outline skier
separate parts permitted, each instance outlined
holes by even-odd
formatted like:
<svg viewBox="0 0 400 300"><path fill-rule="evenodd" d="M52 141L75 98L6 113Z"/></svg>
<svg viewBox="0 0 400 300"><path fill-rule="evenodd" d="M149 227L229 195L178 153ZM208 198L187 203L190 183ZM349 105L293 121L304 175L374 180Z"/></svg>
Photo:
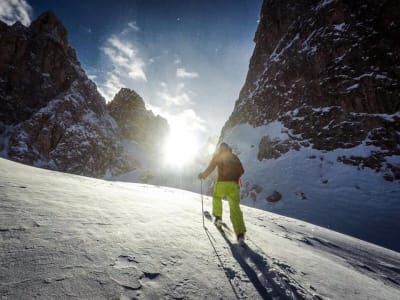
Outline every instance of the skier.
<svg viewBox="0 0 400 300"><path fill-rule="evenodd" d="M222 225L222 198L226 196L229 202L231 222L239 244L244 244L244 236L246 229L242 212L240 208L240 192L239 181L244 171L242 164L237 156L231 152L233 151L227 143L221 143L217 154L213 157L205 171L200 173L197 177L201 180L207 178L217 166L218 172L218 178L214 187L213 200L213 208L212 213L215 218L215 225L220 229Z"/></svg>

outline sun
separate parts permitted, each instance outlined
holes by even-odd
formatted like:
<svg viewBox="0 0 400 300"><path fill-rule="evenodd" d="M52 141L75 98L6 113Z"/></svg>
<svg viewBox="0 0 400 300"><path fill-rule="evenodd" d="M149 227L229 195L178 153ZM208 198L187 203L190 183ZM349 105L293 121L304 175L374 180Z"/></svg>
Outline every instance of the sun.
<svg viewBox="0 0 400 300"><path fill-rule="evenodd" d="M164 161L166 164L178 167L182 167L188 164L193 161L198 151L198 142L193 133L190 132L184 128L173 128L170 133L169 137L168 137L164 146Z"/></svg>

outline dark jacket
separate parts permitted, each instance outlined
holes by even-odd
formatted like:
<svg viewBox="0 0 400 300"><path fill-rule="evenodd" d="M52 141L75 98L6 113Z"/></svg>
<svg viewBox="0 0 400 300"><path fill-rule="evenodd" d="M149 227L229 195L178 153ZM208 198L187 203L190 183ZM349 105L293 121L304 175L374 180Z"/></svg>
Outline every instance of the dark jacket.
<svg viewBox="0 0 400 300"><path fill-rule="evenodd" d="M217 166L218 170L218 177L217 181L219 182L223 181L234 182L239 182L239 178L241 177L244 172L243 166L238 157L229 150L224 150L215 155L209 164L206 170L202 173L202 177L205 178L209 176Z"/></svg>

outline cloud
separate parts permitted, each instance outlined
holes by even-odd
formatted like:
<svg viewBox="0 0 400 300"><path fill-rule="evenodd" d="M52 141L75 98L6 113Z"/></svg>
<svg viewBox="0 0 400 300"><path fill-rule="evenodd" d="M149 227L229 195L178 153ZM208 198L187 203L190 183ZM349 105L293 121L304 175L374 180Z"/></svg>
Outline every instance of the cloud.
<svg viewBox="0 0 400 300"><path fill-rule="evenodd" d="M195 78L199 77L199 74L195 72L189 72L187 71L183 68L177 68L176 71L176 77L181 78Z"/></svg>
<svg viewBox="0 0 400 300"><path fill-rule="evenodd" d="M162 107L150 105L151 104L146 103L146 108L152 111L155 115L159 115L163 117L168 120L168 122L172 129L180 129L184 128L185 130L194 134L201 132L206 132L207 130L205 125L206 121L196 114L196 112L192 109L187 109L181 110L176 113L170 111Z"/></svg>
<svg viewBox="0 0 400 300"><path fill-rule="evenodd" d="M184 90L185 86L183 83L179 83L176 88L174 92L171 92L168 87L168 86L165 82L161 82L162 91L158 92L157 94L160 98L164 100L167 107L174 106L178 106L180 107L191 104L193 103L190 96L190 92Z"/></svg>
<svg viewBox="0 0 400 300"><path fill-rule="evenodd" d="M186 109L181 112L170 117L172 126L175 126L180 127L184 126L190 131L194 131L192 132L199 131L203 132L207 131L205 126L206 122L200 117L199 117L193 109Z"/></svg>
<svg viewBox="0 0 400 300"><path fill-rule="evenodd" d="M144 70L145 66L144 60L140 57L138 48L131 42L123 39L113 34L111 37L107 39L106 44L101 49L109 62L113 66L113 70L106 75L106 80L103 84L99 84L99 90L107 100L111 100L114 95L124 86L123 82L130 79L131 80L146 82L147 78Z"/></svg>
<svg viewBox="0 0 400 300"><path fill-rule="evenodd" d="M136 24L136 21L132 21L134 22L130 22L127 24L129 28L130 28L134 31L136 32L140 31L140 27Z"/></svg>
<svg viewBox="0 0 400 300"><path fill-rule="evenodd" d="M159 106L154 106L146 102L146 107L151 110L156 114L160 115L168 120L172 130L178 131L183 130L195 134L206 131L205 121L192 109L188 107L193 104L191 96L195 95L193 92L187 89L184 83L179 83L172 89L166 82L162 81L158 84L162 89L156 93L158 97L165 101Z"/></svg>
<svg viewBox="0 0 400 300"><path fill-rule="evenodd" d="M31 21L32 7L28 4L26 0L0 0L0 19L7 24L10 25L14 24L16 21L20 21L23 25L28 26L30 25Z"/></svg>
<svg viewBox="0 0 400 300"><path fill-rule="evenodd" d="M113 73L110 73L107 75L107 79L105 83L98 85L98 88L100 92L106 99L111 101L113 98L124 85L121 81L121 79L117 75Z"/></svg>
<svg viewBox="0 0 400 300"><path fill-rule="evenodd" d="M88 27L83 27L83 28L86 33L91 34L92 33L92 29Z"/></svg>
<svg viewBox="0 0 400 300"><path fill-rule="evenodd" d="M174 64L180 64L181 62L181 60L177 55L174 60Z"/></svg>
<svg viewBox="0 0 400 300"><path fill-rule="evenodd" d="M91 74L89 74L87 75L90 80L95 81L97 79L97 75Z"/></svg>
<svg viewBox="0 0 400 300"><path fill-rule="evenodd" d="M190 98L187 93L183 93L178 95L173 95L169 94L166 92L161 92L157 94L166 101L166 105L169 106L175 105L176 106L183 106L192 103Z"/></svg>
<svg viewBox="0 0 400 300"><path fill-rule="evenodd" d="M108 39L108 46L104 47L103 50L110 60L120 72L127 72L128 76L135 80L139 80L148 81L144 71L144 67L145 65L142 59L138 56L138 51L135 46L131 43L127 41L123 41L115 36L113 36Z"/></svg>

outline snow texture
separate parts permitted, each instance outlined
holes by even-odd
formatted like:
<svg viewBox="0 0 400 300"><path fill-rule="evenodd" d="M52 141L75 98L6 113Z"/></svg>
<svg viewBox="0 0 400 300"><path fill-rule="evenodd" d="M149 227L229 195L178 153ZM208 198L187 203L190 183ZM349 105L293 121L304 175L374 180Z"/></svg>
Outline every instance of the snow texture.
<svg viewBox="0 0 400 300"><path fill-rule="evenodd" d="M92 299L344 299L400 299L400 254L311 224L259 210L242 207L248 230L248 248L244 249L236 244L228 230L226 236L221 235L211 222L205 221L206 229L202 227L201 195L176 189L139 184L106 181L29 167L0 158L0 299L56 299L69 298ZM204 197L205 208L210 209L210 197ZM224 219L228 220L229 212L225 202Z"/></svg>

